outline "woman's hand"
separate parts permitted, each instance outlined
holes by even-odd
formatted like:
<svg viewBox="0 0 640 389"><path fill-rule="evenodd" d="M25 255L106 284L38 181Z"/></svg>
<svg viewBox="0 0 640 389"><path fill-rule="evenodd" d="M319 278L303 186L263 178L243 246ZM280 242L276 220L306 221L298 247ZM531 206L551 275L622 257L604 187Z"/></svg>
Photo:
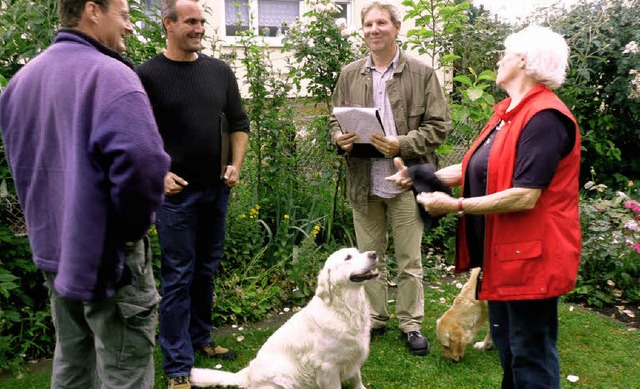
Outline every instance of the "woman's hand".
<svg viewBox="0 0 640 389"><path fill-rule="evenodd" d="M416 196L416 201L423 206L428 213L433 216L438 216L447 214L457 212L458 208L458 199L454 198L443 192L430 192L432 193L422 192Z"/></svg>

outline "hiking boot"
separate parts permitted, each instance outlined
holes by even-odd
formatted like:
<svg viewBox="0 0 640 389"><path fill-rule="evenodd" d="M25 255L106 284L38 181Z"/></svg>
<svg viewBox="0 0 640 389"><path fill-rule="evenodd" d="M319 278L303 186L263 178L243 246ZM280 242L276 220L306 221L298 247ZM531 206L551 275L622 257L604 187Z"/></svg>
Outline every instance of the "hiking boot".
<svg viewBox="0 0 640 389"><path fill-rule="evenodd" d="M180 376L178 377L169 378L168 380L168 389L191 389L190 381L188 376Z"/></svg>
<svg viewBox="0 0 640 389"><path fill-rule="evenodd" d="M427 338L422 335L420 331L410 331L410 332L402 334L401 337L405 337L406 343L408 347L413 354L417 356L424 356L428 354L430 349L430 346Z"/></svg>
<svg viewBox="0 0 640 389"><path fill-rule="evenodd" d="M387 326L381 326L383 327L371 328L370 333L370 338L372 339L376 337L382 336L387 332L388 328Z"/></svg>
<svg viewBox="0 0 640 389"><path fill-rule="evenodd" d="M215 358L227 360L232 360L236 359L236 353L232 350L218 345L214 342L211 342L201 347L200 352L210 358Z"/></svg>

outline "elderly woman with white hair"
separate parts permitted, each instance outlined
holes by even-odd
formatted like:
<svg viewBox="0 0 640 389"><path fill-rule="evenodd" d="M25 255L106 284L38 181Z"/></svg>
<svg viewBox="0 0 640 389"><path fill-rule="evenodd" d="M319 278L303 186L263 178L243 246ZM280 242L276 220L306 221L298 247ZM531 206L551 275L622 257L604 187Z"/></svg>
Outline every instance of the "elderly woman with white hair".
<svg viewBox="0 0 640 389"><path fill-rule="evenodd" d="M478 299L489 301L490 331L500 354L504 374L502 388L560 388L559 359L557 349L558 324L557 309L559 296L573 290L580 261L581 236L578 209L579 188L580 136L577 123L567 107L551 90L563 84L568 63L569 50L563 37L547 28L530 26L506 38L504 55L498 63L496 84L507 92L509 97L495 106L493 115L464 157L461 164L447 167L435 172L435 176L450 186L461 185L461 197L454 198L442 192L418 193L417 200L432 216L455 213L461 214L458 225L455 266L458 273L480 265L482 269L477 291ZM399 160L395 162L401 171L388 179L406 187L425 175L416 174L414 166L408 172Z"/></svg>

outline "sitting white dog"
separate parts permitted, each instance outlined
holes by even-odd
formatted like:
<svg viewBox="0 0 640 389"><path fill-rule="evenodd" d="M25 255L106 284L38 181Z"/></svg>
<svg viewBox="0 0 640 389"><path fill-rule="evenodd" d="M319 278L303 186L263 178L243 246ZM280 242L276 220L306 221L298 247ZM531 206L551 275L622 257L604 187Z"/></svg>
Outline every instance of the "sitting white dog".
<svg viewBox="0 0 640 389"><path fill-rule="evenodd" d="M375 252L360 253L354 247L336 251L328 258L318 276L318 284L315 295L307 306L293 316L269 338L246 368L236 373L197 368L191 369L191 386L234 386L244 388L340 388L342 382L349 382L352 389L364 389L360 369L368 356L370 337L370 325L369 308L362 282L377 277L378 273L375 268L377 257Z"/></svg>

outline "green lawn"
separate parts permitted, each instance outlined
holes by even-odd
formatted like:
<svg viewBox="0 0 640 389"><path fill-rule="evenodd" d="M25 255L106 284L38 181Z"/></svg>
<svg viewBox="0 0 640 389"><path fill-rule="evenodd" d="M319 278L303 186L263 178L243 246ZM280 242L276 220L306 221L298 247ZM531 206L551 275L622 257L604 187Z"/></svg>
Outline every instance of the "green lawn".
<svg viewBox="0 0 640 389"><path fill-rule="evenodd" d="M368 388L496 388L500 386L501 371L496 350L482 352L469 348L461 364L442 359L442 348L435 338L435 319L447 309L458 290L453 284L431 285L437 288L425 287L425 301L426 309L423 331L431 341L432 351L427 357L414 357L407 352L402 341L398 339L399 333L396 322L392 320L389 333L373 341L369 358L362 368L363 381ZM561 358L562 388L640 388L640 332L630 331L624 325L609 318L577 307L571 311L569 304L560 304L560 333L559 350ZM254 326L245 326L243 330L233 329L229 335L215 339L222 344L233 348L238 354L238 360L231 362L222 362L197 358L196 365L200 367L213 367L221 362L223 369L235 371L246 365L275 328L261 329ZM49 389L50 375L47 371L17 379L0 380L0 388ZM156 350L156 388L166 388L166 380L162 373L161 364L162 354ZM580 377L578 383L571 383L566 378L568 374ZM237 337L244 337L240 342Z"/></svg>

